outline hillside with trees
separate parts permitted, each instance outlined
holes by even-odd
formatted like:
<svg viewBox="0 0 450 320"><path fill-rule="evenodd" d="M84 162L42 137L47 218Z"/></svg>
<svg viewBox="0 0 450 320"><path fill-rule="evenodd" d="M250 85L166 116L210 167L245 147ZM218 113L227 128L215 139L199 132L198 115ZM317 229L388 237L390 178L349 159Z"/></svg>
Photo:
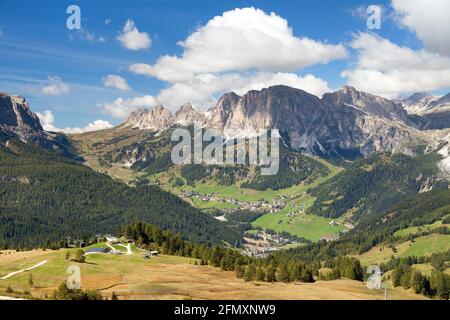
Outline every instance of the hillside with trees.
<svg viewBox="0 0 450 320"><path fill-rule="evenodd" d="M161 190L155 186L140 186L132 188L104 174L100 174L81 164L29 143L11 140L0 145L0 248L35 248L41 246L59 245L55 243L67 237L81 238L99 233L117 233L121 225L138 221L148 222L179 233L194 243L199 242L210 244L227 242L238 245L241 237L241 230L226 223L222 223L193 208L177 197Z"/></svg>
<svg viewBox="0 0 450 320"><path fill-rule="evenodd" d="M389 208L403 200L430 190L444 190L448 188L448 182L440 177L437 163L442 157L434 152L426 155L410 156L403 154L395 154L391 155L381 153L354 162L344 171L309 192L317 199L310 209L309 213L332 218L340 217L348 212L352 212L352 219L357 222L364 216L375 216L385 212Z"/></svg>

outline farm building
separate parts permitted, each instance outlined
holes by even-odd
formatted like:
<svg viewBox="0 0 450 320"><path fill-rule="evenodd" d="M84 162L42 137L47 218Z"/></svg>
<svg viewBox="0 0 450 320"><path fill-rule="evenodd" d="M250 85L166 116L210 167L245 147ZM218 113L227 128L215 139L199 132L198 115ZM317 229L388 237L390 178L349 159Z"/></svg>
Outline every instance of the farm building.
<svg viewBox="0 0 450 320"><path fill-rule="evenodd" d="M107 242L114 243L118 242L120 240L116 237L112 236L109 235L107 236L106 237Z"/></svg>
<svg viewBox="0 0 450 320"><path fill-rule="evenodd" d="M142 258L145 259L149 259L153 257L157 257L158 255L158 251L144 251L146 252L142 253Z"/></svg>

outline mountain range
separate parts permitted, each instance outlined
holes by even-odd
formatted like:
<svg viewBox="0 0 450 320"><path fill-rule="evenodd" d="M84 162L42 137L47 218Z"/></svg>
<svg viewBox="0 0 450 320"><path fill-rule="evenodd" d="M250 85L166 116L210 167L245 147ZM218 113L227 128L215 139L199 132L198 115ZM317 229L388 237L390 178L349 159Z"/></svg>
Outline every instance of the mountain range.
<svg viewBox="0 0 450 320"><path fill-rule="evenodd" d="M82 161L96 171L105 172L130 184L146 186L151 175L170 172L168 183L176 183L180 177L189 185L213 179L220 185L233 185L263 191L268 189L277 190L300 184L318 181L330 173L328 165L316 156L339 162L345 169L333 178L308 191L317 200L308 213L337 218L352 211L356 222L378 216L400 201L431 190L447 190L446 178L450 171L449 129L425 130L416 123L428 113L412 113L412 106L422 102L430 110L446 110L447 97L431 98L424 94L416 94L403 101L394 101L359 91L347 86L338 91L325 94L320 98L302 90L283 86L274 86L258 91L254 90L240 96L232 92L224 94L210 110L202 112L187 103L174 113L160 105L150 110L138 109L118 126L100 131L68 135L45 131L24 98L5 94L0 94L0 133L1 161L5 164L0 185L8 195L0 209L11 215L5 222L11 229L6 237L20 239L27 236L26 243L30 243L33 232L18 234L17 221L34 220L33 212L40 210L47 217L57 216L53 228L68 221L77 226L67 202L79 203L79 209L90 214L81 213L80 218L89 230L113 230L97 224L103 221L101 210L82 205L92 202L106 204L112 200L93 191L78 193L94 181L109 184L123 193L123 202L117 203L107 210L114 213L108 217L116 227L126 219L153 220L170 229L184 232L181 224L169 222L187 218L175 211L169 220L153 209L147 212L143 204L139 207L126 204L132 193L131 189L117 184L81 165ZM215 166L211 167L190 165L176 170L170 160L171 130L178 126L189 127L197 121L205 128L228 129L276 128L280 130L283 140L279 175L263 178L253 168ZM192 225L188 235L192 238L214 227L226 232L229 225L218 226L215 219L196 214L205 223L198 228ZM20 208L13 205L19 189L24 195L32 190L37 187L35 208L25 201ZM141 197L152 197L159 203L169 195L145 188L139 190ZM50 194L38 188L45 176L53 182L47 188L54 188L55 199L49 201ZM176 203L183 212L194 212L186 203ZM51 153L42 158L37 146ZM240 229L227 242L239 239ZM19 211L30 212L27 218L17 215ZM53 203L51 212L40 206ZM71 188L75 188L76 195L64 194ZM47 171L50 162L54 169L51 173ZM226 236L219 236L214 241L225 240ZM40 228L45 229L46 221L41 221ZM18 161L23 163L22 167L13 166ZM45 237L45 241L54 241L53 237ZM356 157L363 160L348 162ZM141 175L143 181L133 180ZM32 166L33 174L26 168ZM65 169L73 172L65 175ZM162 205L155 210L164 210ZM95 194L93 201L90 195Z"/></svg>
<svg viewBox="0 0 450 320"><path fill-rule="evenodd" d="M126 121L109 131L122 129L160 133L176 126L188 126L199 122L203 127L219 129L279 129L286 144L293 150L327 158L347 160L380 152L415 154L420 147L428 147L435 148L446 141L450 126L450 94L440 97L434 97L425 93L416 93L405 99L395 101L359 91L347 85L338 91L324 94L321 98L299 89L278 85L257 91L253 90L241 96L232 92L224 94L211 109L204 112L195 109L190 103L186 103L173 113L160 104L150 110L142 108L132 112ZM22 140L35 142L45 147L67 154L73 154L71 144L64 134L44 131L37 116L31 112L26 100L22 97L0 94L0 135L5 139L11 136L16 136Z"/></svg>
<svg viewBox="0 0 450 320"><path fill-rule="evenodd" d="M140 109L132 113L121 127L161 132L177 125L187 126L197 122L208 128L225 129L249 129L272 128L279 129L291 149L328 158L351 159L381 151L413 154L417 146L428 146L446 136L445 131L431 131L425 129L450 129L450 121L445 121L445 116L450 115L447 106L448 96L437 98L419 93L401 101L395 101L358 91L354 87L346 86L336 92L324 94L322 98L317 97L302 90L280 85L258 91L254 90L240 96L232 92L223 95L214 107L205 112L198 111L188 102L173 114L160 104L151 110Z"/></svg>

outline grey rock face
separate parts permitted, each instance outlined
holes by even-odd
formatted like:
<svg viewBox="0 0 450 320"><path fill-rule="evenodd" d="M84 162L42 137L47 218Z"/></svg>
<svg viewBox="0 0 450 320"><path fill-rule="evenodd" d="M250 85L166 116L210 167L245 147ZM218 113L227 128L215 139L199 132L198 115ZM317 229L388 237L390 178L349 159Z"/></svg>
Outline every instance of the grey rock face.
<svg viewBox="0 0 450 320"><path fill-rule="evenodd" d="M207 111L206 115L208 126L214 128L218 128L222 129L227 122L236 105L240 99L240 96L239 96L233 92L225 94L221 97L213 108Z"/></svg>
<svg viewBox="0 0 450 320"><path fill-rule="evenodd" d="M6 142L10 139L18 139L23 141L36 143L45 148L46 148L58 151L68 156L73 157L71 150L71 145L68 139L63 134L47 132L43 130L37 115L31 111L27 102L24 97L9 95L5 93L0 93L0 141Z"/></svg>
<svg viewBox="0 0 450 320"><path fill-rule="evenodd" d="M0 126L6 129L14 130L18 132L33 131L38 131L43 129L36 114L31 112L28 104L24 98L19 96L10 96L6 94L2 93L0 96Z"/></svg>
<svg viewBox="0 0 450 320"><path fill-rule="evenodd" d="M358 91L354 88L347 86L336 92L325 94L322 99L302 90L280 85L257 91L253 90L240 97L232 92L222 96L213 108L204 113L197 111L189 104L185 104L173 115L160 105L152 110L138 110L131 115L126 124L134 128L162 131L174 125L189 125L195 122L200 122L206 127L220 129L279 129L287 143L294 149L321 156L351 158L379 151L412 153L411 146L428 143L428 136L418 129L401 104L381 97Z"/></svg>
<svg viewBox="0 0 450 320"><path fill-rule="evenodd" d="M174 115L173 124L179 124L177 125L187 126L196 123L203 125L205 121L205 116L203 113L196 110L193 107L190 103L186 103L177 110Z"/></svg>
<svg viewBox="0 0 450 320"><path fill-rule="evenodd" d="M414 123L418 127L425 130L432 130L450 128L450 93L441 97L435 97L425 93L417 93L401 101L401 102L409 114L410 121Z"/></svg>
<svg viewBox="0 0 450 320"><path fill-rule="evenodd" d="M376 151L409 152L407 145L422 140L421 133L405 124L408 120L406 112L401 105L386 99L357 91L350 87L345 87L338 92L327 94L321 99L304 91L284 86L275 86L259 91L251 91L237 100L229 112L227 117L222 117L222 121L218 127L219 118L215 119L215 126L220 128L245 129L275 128L280 130L292 148L314 154L325 156L350 158L360 155L367 155ZM217 110L212 109L212 114L218 114Z"/></svg>
<svg viewBox="0 0 450 320"><path fill-rule="evenodd" d="M167 109L161 105L158 105L150 110L146 109L139 109L131 113L130 115L123 125L129 127L143 130L162 131L166 130L172 126L176 125L187 126L196 123L204 124L205 120L205 115L202 113L194 109L190 103L186 103L177 110L175 114L173 114Z"/></svg>
<svg viewBox="0 0 450 320"><path fill-rule="evenodd" d="M143 109L139 109L130 114L129 118L126 120L125 125L130 126L133 128L144 129L156 131L160 131L164 130L169 127L173 124L173 117L172 113L161 105L157 105L156 107L151 110Z"/></svg>
<svg viewBox="0 0 450 320"><path fill-rule="evenodd" d="M401 104L392 101L381 97L358 91L354 88L349 86L344 86L343 89L333 93L328 93L324 94L322 101L326 104L333 106L334 105L346 105L353 106L374 115L383 117L387 119L396 120L407 121L407 113Z"/></svg>

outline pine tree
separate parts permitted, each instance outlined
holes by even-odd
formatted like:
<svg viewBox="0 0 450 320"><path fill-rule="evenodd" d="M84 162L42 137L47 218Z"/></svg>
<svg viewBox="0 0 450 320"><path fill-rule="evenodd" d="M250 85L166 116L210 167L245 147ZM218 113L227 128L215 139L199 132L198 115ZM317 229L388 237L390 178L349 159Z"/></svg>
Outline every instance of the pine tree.
<svg viewBox="0 0 450 320"><path fill-rule="evenodd" d="M306 283L310 283L314 282L314 278L312 272L306 268L305 267L302 271L301 277L301 281Z"/></svg>
<svg viewBox="0 0 450 320"><path fill-rule="evenodd" d="M256 277L257 281L265 281L266 275L262 267L260 266L259 266L256 273Z"/></svg>
<svg viewBox="0 0 450 320"><path fill-rule="evenodd" d="M435 272L432 276L432 280L431 285L434 290L435 290L436 294L436 296L440 299L447 300L449 299L450 291L450 277L442 272Z"/></svg>
<svg viewBox="0 0 450 320"><path fill-rule="evenodd" d="M256 271L256 269L254 265L252 264L250 264L246 269L244 276L244 280L247 281L253 281L255 277Z"/></svg>
<svg viewBox="0 0 450 320"><path fill-rule="evenodd" d="M241 278L243 277L245 272L245 268L240 264L236 264L235 267L235 273L237 278Z"/></svg>
<svg viewBox="0 0 450 320"><path fill-rule="evenodd" d="M31 288L34 284L32 273L30 272L29 274L28 283Z"/></svg>
<svg viewBox="0 0 450 320"><path fill-rule="evenodd" d="M283 263L279 266L278 271L278 275L279 281L284 282L289 282L290 280L290 276L289 271L286 264L284 263Z"/></svg>
<svg viewBox="0 0 450 320"><path fill-rule="evenodd" d="M270 265L267 270L267 274L266 275L267 281L273 283L271 282L276 282L276 268L272 265Z"/></svg>
<svg viewBox="0 0 450 320"><path fill-rule="evenodd" d="M424 284L424 278L420 272L415 270L412 274L411 277L410 284L412 289L414 289L415 293L419 294L420 292L421 294L424 289L425 285Z"/></svg>

